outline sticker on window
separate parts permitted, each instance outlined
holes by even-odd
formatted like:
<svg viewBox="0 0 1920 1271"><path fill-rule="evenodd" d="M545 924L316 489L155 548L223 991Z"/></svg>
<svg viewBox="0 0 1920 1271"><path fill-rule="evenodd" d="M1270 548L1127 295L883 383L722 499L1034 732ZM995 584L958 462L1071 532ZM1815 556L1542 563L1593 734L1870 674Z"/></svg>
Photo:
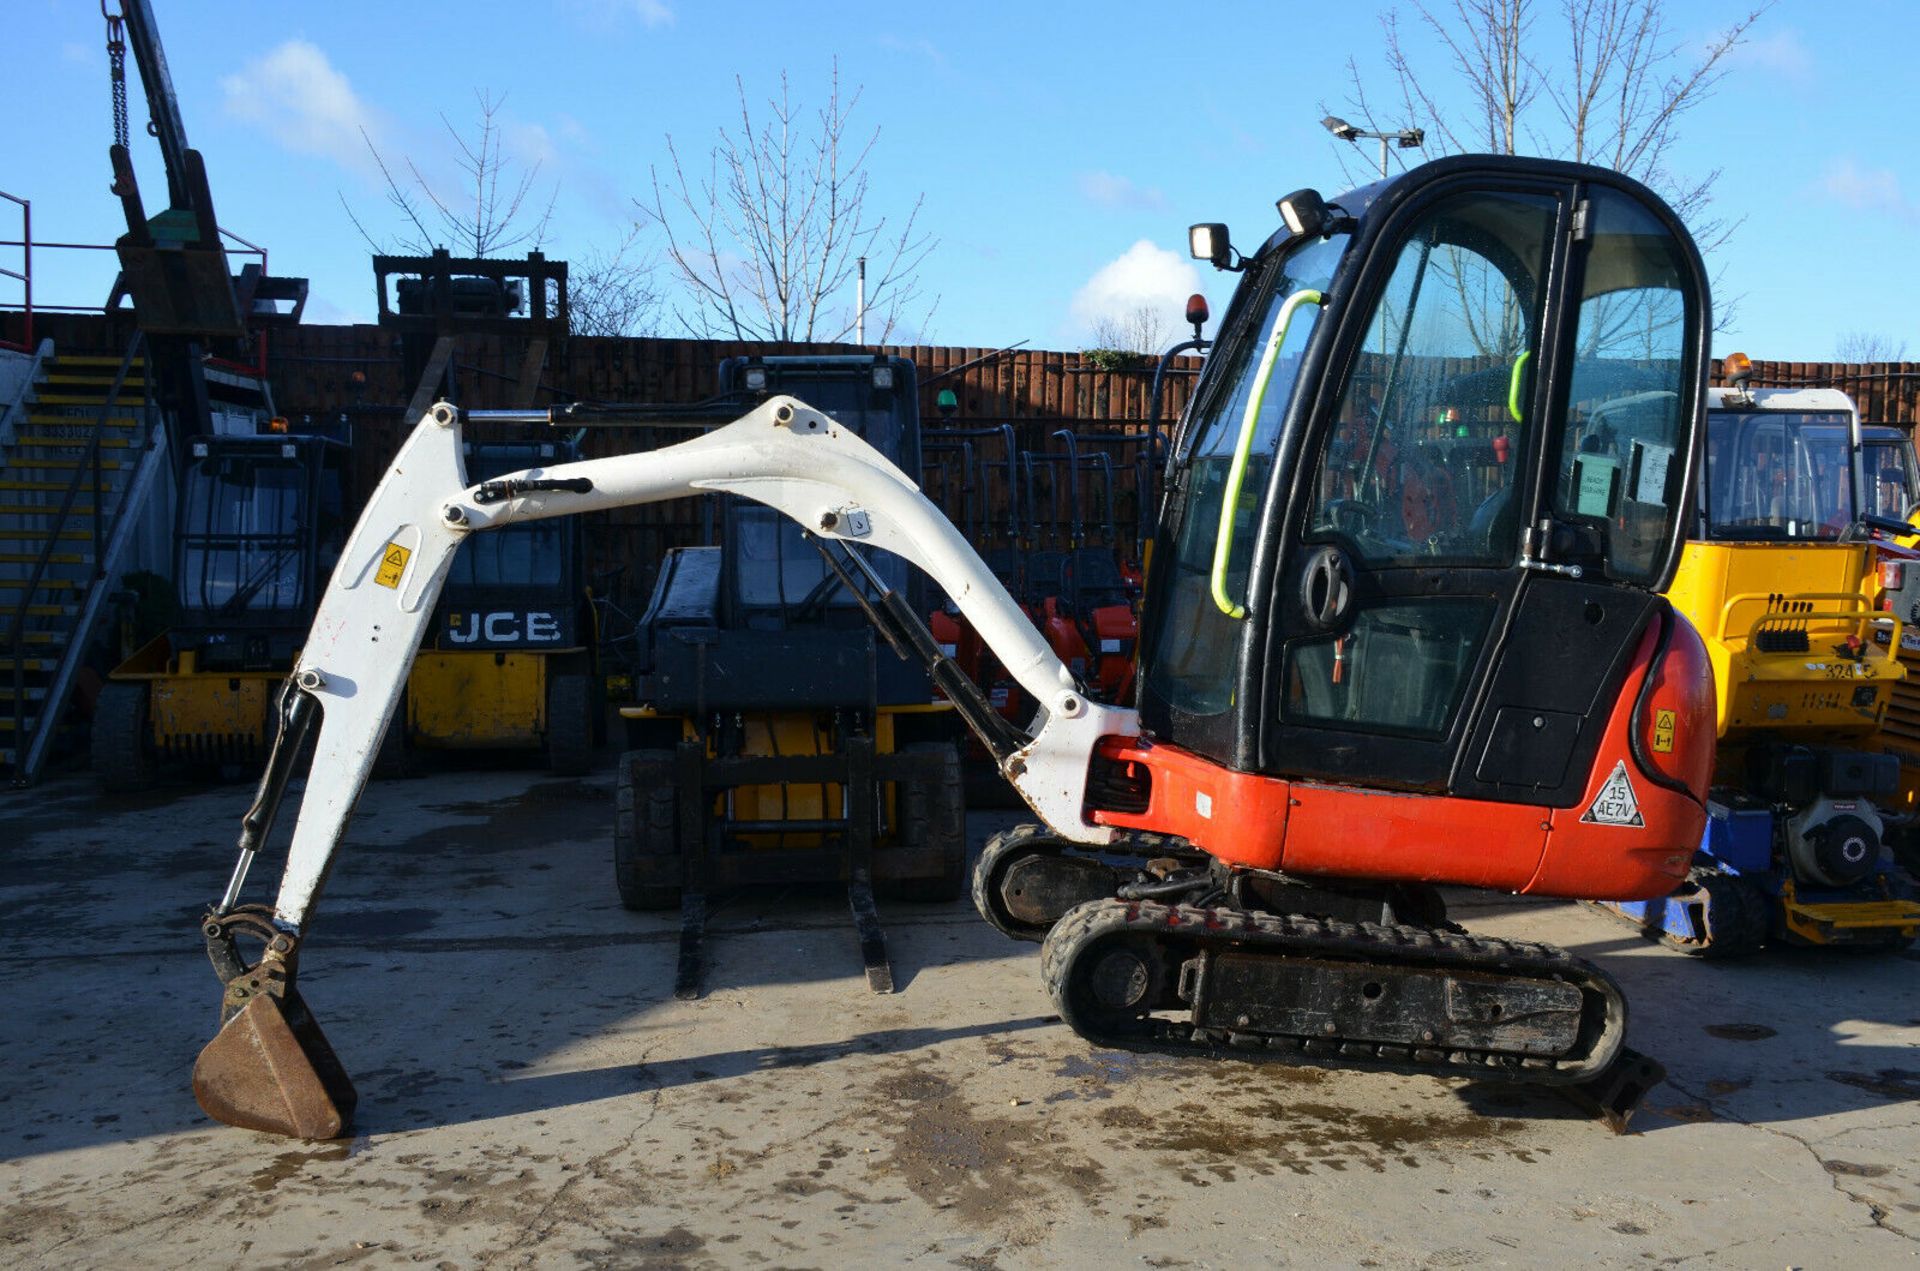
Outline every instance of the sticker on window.
<svg viewBox="0 0 1920 1271"><path fill-rule="evenodd" d="M1625 762L1621 759L1580 820L1585 823L1630 827L1644 827L1636 796L1627 773Z"/></svg>
<svg viewBox="0 0 1920 1271"><path fill-rule="evenodd" d="M1619 473L1619 464L1615 459L1593 454L1580 454L1576 461L1576 514L1604 519L1611 515L1616 484Z"/></svg>
<svg viewBox="0 0 1920 1271"><path fill-rule="evenodd" d="M1634 467L1633 498L1641 503L1665 504L1668 470L1674 450L1670 447L1642 441L1634 441Z"/></svg>

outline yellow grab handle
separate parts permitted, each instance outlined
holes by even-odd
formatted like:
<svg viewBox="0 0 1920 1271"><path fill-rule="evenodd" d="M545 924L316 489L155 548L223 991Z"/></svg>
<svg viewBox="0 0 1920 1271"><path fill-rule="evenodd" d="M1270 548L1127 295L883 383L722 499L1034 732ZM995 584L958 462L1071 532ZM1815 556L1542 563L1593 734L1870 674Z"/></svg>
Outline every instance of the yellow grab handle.
<svg viewBox="0 0 1920 1271"><path fill-rule="evenodd" d="M1234 536L1234 515L1243 483L1256 423L1279 350L1285 340L1295 311L1303 304L1323 305L1323 292L1303 288L1289 297L1284 303L1263 352L1246 405L1222 496L1220 518L1210 577L1211 595L1218 609L1229 618L1239 620L1247 616L1244 607L1227 596L1226 573Z"/></svg>

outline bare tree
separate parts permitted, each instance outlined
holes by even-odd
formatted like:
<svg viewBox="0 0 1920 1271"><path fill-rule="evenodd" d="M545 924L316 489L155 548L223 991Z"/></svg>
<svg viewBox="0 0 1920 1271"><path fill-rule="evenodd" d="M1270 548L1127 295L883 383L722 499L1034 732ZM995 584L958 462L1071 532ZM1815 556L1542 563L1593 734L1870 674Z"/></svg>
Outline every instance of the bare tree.
<svg viewBox="0 0 1920 1271"><path fill-rule="evenodd" d="M1856 330L1843 333L1835 342L1835 361L1849 363L1886 363L1905 362L1909 343L1884 334Z"/></svg>
<svg viewBox="0 0 1920 1271"><path fill-rule="evenodd" d="M916 226L925 195L916 198L902 221L893 222L870 206L869 160L881 132L857 133L850 122L861 92L843 97L836 60L825 105L809 116L793 98L786 75L758 119L740 79L738 129L720 127L703 176L690 176L672 137L667 137L671 173L652 170L651 202L634 201L666 234L666 261L686 293L687 305L675 315L694 336L783 341L835 341L849 339L857 327L852 283L860 258L868 260L866 336L883 343L921 302L917 272L937 243Z"/></svg>
<svg viewBox="0 0 1920 1271"><path fill-rule="evenodd" d="M619 337L657 334L665 298L658 282L656 261L643 255L638 244L642 227L634 223L612 249L596 248L569 266L569 300L572 332L577 335Z"/></svg>
<svg viewBox="0 0 1920 1271"><path fill-rule="evenodd" d="M1607 166L1638 178L1664 195L1706 252L1723 244L1735 226L1708 213L1719 169L1685 175L1668 168L1667 159L1683 118L1709 97L1730 69L1726 59L1775 0L1752 6L1700 48L1671 31L1664 0L1557 0L1551 18L1542 20L1543 0L1408 0L1412 21L1404 23L1397 7L1384 15L1385 61L1394 88L1386 104L1369 97L1359 63L1349 59L1350 105L1372 131L1418 124L1426 130L1428 152L1533 154Z"/></svg>
<svg viewBox="0 0 1920 1271"><path fill-rule="evenodd" d="M1170 341L1168 333L1170 329L1160 306L1143 302L1130 311L1119 315L1108 314L1097 319L1092 326L1089 348L1143 354L1158 354Z"/></svg>
<svg viewBox="0 0 1920 1271"><path fill-rule="evenodd" d="M340 200L357 231L374 251L425 256L441 246L460 256L485 257L518 249L539 250L546 241L557 185L537 217L522 217L540 169L538 161L516 173L517 163L503 151L501 129L497 116L507 97L478 89L475 94L478 114L471 131L463 135L444 114L439 117L458 154L457 164L462 176L457 188L433 184L410 155L400 160L408 179L403 181L365 131L361 135L384 180L386 200L399 215L402 229L384 242L372 235L342 194Z"/></svg>

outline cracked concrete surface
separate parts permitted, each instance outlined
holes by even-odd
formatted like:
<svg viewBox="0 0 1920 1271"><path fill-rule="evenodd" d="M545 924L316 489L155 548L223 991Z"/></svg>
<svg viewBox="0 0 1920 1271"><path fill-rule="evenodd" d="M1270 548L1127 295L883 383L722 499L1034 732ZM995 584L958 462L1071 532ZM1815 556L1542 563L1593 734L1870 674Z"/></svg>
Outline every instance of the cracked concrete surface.
<svg viewBox="0 0 1920 1271"><path fill-rule="evenodd" d="M901 1264L1018 1267L1126 1262L1165 1266L1905 1265L1920 1255L1920 999L1911 958L1779 952L1729 966L1688 963L1581 909L1463 893L1454 915L1478 930L1557 942L1604 964L1629 990L1633 1043L1670 1069L1627 1138L1615 1138L1553 1097L1440 1080L1149 1059L1092 1051L1059 1025L1039 984L1035 947L1006 943L963 906L882 906L901 992L866 993L843 899L828 892L747 893L722 900L714 917L707 996L685 1003L670 997L677 923L617 906L608 861L610 775L575 782L498 769L447 772L369 790L302 961L303 988L362 1093L354 1138L297 1143L211 1124L192 1103L187 1073L216 1020L217 992L194 922L224 881L246 788L174 788L137 801L100 803L82 776L0 797L0 1001L0 1250L16 1266L801 1266ZM1006 818L975 814L975 845ZM250 894L271 896L271 859Z"/></svg>

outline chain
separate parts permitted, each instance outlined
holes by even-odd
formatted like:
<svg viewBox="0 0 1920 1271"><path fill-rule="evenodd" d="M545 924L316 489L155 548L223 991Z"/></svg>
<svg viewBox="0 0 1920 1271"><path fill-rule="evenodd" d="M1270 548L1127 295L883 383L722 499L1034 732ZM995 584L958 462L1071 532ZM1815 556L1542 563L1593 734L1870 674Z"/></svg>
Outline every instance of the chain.
<svg viewBox="0 0 1920 1271"><path fill-rule="evenodd" d="M107 22L107 48L113 104L115 143L124 149L130 146L125 58L126 49L123 30L124 16L106 15L104 1L101 8Z"/></svg>

